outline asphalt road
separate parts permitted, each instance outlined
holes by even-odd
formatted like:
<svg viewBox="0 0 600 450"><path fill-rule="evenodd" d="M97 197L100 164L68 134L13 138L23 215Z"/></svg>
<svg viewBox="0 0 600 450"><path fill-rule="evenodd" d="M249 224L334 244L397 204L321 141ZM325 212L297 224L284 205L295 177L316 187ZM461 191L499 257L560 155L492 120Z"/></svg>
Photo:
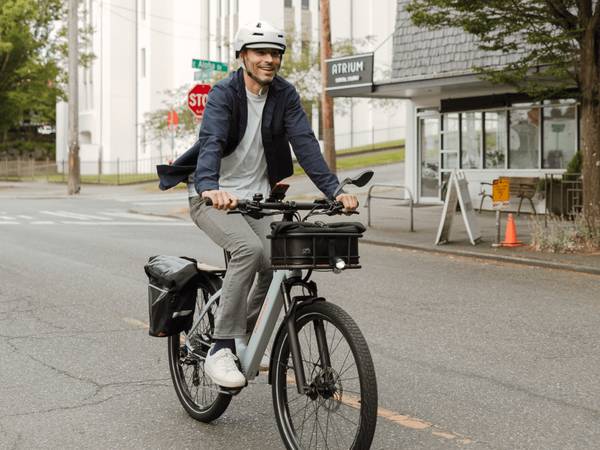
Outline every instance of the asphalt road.
<svg viewBox="0 0 600 450"><path fill-rule="evenodd" d="M192 255L215 265L221 262L220 251L188 221L128 213L137 206L162 203L155 195L114 189L70 199L1 198L0 208L0 449L50 448L281 449L273 414L269 385L264 374L234 399L224 416L209 426L191 420L180 407L170 381L164 340L147 337L146 281L142 266L149 255L160 254ZM380 412L373 448L384 449L595 449L600 439L600 277L363 245L361 251L364 269L339 275L317 273L321 294L351 312L368 340L376 364ZM169 208L181 208L184 193L178 193Z"/></svg>

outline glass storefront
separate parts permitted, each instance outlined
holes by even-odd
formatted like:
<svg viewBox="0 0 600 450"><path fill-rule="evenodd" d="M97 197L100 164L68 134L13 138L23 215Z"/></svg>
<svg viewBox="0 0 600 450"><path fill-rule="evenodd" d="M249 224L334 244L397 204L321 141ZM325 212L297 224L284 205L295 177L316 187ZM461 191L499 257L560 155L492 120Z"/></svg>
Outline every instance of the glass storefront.
<svg viewBox="0 0 600 450"><path fill-rule="evenodd" d="M485 166L486 169L501 169L505 168L507 148L507 140L506 125L507 115L504 110L499 112L485 112L484 126L485 134L484 140Z"/></svg>
<svg viewBox="0 0 600 450"><path fill-rule="evenodd" d="M442 138L442 168L449 169L459 168L458 159L460 148L460 119L458 113L449 113L442 116L443 120L442 127L443 131Z"/></svg>
<svg viewBox="0 0 600 450"><path fill-rule="evenodd" d="M539 168L539 156L540 148L539 144L540 126L540 108L532 106L524 109L511 109L509 112L509 160L508 167L511 169L526 169Z"/></svg>
<svg viewBox="0 0 600 450"><path fill-rule="evenodd" d="M537 169L565 169L577 150L578 141L577 106L573 99L548 101L540 103L520 103L507 107L474 111L435 113L429 110L418 113L418 144L420 170L419 186L421 198L440 198L440 180L455 168L468 170Z"/></svg>
<svg viewBox="0 0 600 450"><path fill-rule="evenodd" d="M482 123L482 112L467 112L462 113L461 128L462 135L461 146L461 167L465 169L481 169L481 164L482 160L481 155Z"/></svg>
<svg viewBox="0 0 600 450"><path fill-rule="evenodd" d="M556 105L548 106L544 106L543 127L543 141L544 151L543 168L565 168L576 152L576 137L577 133L576 112L576 107L573 102L563 101Z"/></svg>
<svg viewBox="0 0 600 450"><path fill-rule="evenodd" d="M439 165L440 145L439 118L435 116L433 117L424 117L419 119L419 136L420 158L420 197L425 198L437 198L439 195L438 183Z"/></svg>

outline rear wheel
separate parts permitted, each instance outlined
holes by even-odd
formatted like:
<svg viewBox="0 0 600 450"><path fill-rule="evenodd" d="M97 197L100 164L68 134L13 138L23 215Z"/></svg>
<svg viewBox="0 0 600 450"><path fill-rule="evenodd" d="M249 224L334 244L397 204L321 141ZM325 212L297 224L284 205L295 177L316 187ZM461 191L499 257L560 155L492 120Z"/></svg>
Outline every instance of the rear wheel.
<svg viewBox="0 0 600 450"><path fill-rule="evenodd" d="M336 305L320 301L300 308L296 314L296 325L308 389L308 393L298 394L287 330L283 329L274 345L273 356L273 401L278 427L285 445L289 449L325 448L330 449L365 449L370 447L376 426L377 402L377 391L374 367L367 344L357 325L347 313ZM315 330L322 325L331 363L327 366L321 362Z"/></svg>
<svg viewBox="0 0 600 450"><path fill-rule="evenodd" d="M207 303L208 299L220 288L221 281L216 279L212 282L199 282L194 321L190 335L182 333L168 337L168 356L171 375L175 390L182 405L188 414L196 420L208 423L220 417L228 406L231 400L231 395L221 393L219 387L205 374L204 365L206 354L210 347L214 328L214 319L217 306L216 302L202 319L199 325L195 327L199 319L200 312Z"/></svg>

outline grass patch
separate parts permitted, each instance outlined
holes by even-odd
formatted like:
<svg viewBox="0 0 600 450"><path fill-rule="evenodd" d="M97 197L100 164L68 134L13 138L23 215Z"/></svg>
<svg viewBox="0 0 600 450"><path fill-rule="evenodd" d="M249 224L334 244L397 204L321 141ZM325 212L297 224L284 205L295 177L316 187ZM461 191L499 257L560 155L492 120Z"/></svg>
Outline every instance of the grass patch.
<svg viewBox="0 0 600 450"><path fill-rule="evenodd" d="M157 175L153 173L148 174L133 174L127 175L105 174L99 176L97 175L81 175L81 184L97 184L118 185L140 183L158 180ZM68 177L61 174L47 176L48 182L62 183L67 181Z"/></svg>
<svg viewBox="0 0 600 450"><path fill-rule="evenodd" d="M346 149L340 149L336 151L336 154L341 155L346 155L372 150L388 149L404 148L405 144L404 139L396 140L383 142L354 147Z"/></svg>
<svg viewBox="0 0 600 450"><path fill-rule="evenodd" d="M405 158L405 152L404 148L386 151L382 151L374 153L361 154L355 156L340 158L336 160L338 170L345 170L357 168L367 168L375 166L391 164L401 162L403 162ZM294 166L294 175L304 174L303 169L296 163Z"/></svg>

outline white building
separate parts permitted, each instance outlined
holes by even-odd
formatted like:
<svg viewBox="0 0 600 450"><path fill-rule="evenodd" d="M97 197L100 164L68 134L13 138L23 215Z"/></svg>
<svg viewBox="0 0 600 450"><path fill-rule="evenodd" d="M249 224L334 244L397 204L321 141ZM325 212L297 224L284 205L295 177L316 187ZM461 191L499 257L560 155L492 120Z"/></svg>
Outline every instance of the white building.
<svg viewBox="0 0 600 450"><path fill-rule="evenodd" d="M177 0L170 2L158 0L84 0L81 5L83 19L94 31L88 48L96 56L89 68L80 70L80 153L82 173L97 173L99 166L104 173L115 172L117 159L123 172L151 171L154 164L181 153L193 142L195 136L175 141L154 139L145 135L143 124L147 113L165 108L165 91L192 84L194 73L190 61L195 58L231 63L235 60L232 43L239 25L261 18L281 28L300 30L303 39L319 46L319 0ZM367 52L379 46L375 54L376 80L389 78L392 62L392 34L395 26L396 0L362 2L358 0L331 0L332 40L372 38L371 43L360 49ZM402 108L395 108L393 115L387 110L375 108L365 99L343 100L345 108L339 108L335 118L337 149L400 138L404 136ZM57 162L68 159L67 103L58 103L57 108ZM318 135L318 115L313 111L313 125Z"/></svg>

